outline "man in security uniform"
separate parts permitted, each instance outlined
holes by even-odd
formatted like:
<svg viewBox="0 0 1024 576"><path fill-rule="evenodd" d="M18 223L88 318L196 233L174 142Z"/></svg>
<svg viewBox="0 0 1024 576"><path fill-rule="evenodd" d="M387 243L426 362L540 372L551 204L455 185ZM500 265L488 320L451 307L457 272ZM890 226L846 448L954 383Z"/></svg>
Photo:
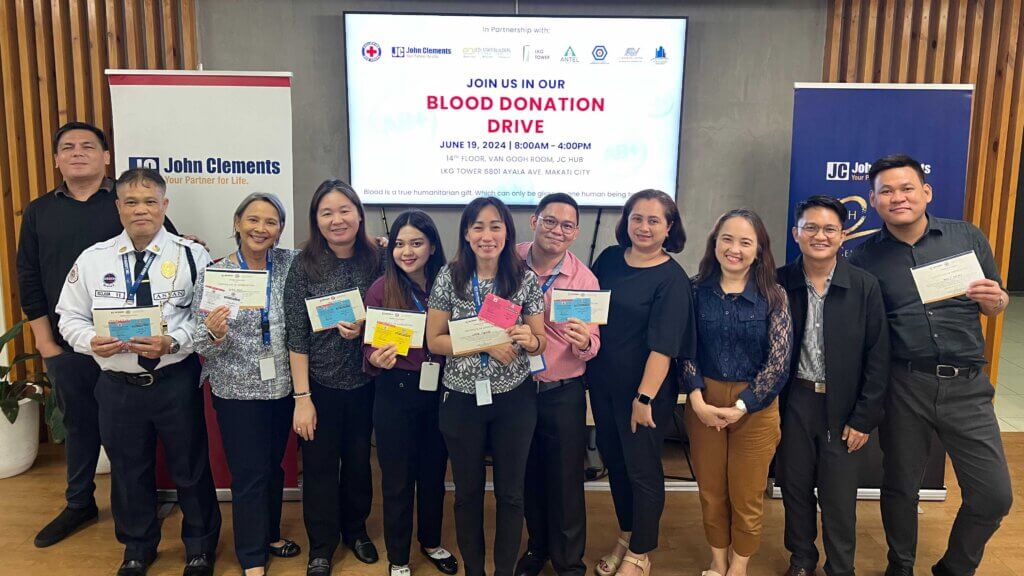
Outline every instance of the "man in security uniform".
<svg viewBox="0 0 1024 576"><path fill-rule="evenodd" d="M794 336L801 344L792 356L789 382L782 394L782 438L777 452L776 475L782 491L785 510L785 546L791 552L790 567L785 576L815 576L819 555L816 544L818 514L816 509L820 504L823 542L826 554L825 573L829 576L853 576L856 539L856 503L863 447L882 418L889 375L889 335L882 292L876 279L837 255L845 238L844 224L849 216L846 206L829 196L812 196L795 207L793 235L802 255L778 270L778 281L786 290L793 321Z"/></svg>
<svg viewBox="0 0 1024 576"><path fill-rule="evenodd" d="M167 232L163 226L168 203L164 179L152 169L137 168L124 172L116 183L117 207L125 231L112 239L95 244L80 255L68 275L56 308L61 334L76 352L92 355L102 370L96 389L101 437L112 464L111 501L117 539L127 547L117 576L142 576L155 558L160 537L155 479L156 444L158 437L165 449L167 466L176 485L183 516L182 536L187 554L186 576L211 575L221 520L210 470L200 382L200 364L193 350L190 307L196 270L209 265L210 257L200 245ZM162 323L150 336L133 336L124 341L111 336L98 336L93 317L95 309L152 306L159 306Z"/></svg>

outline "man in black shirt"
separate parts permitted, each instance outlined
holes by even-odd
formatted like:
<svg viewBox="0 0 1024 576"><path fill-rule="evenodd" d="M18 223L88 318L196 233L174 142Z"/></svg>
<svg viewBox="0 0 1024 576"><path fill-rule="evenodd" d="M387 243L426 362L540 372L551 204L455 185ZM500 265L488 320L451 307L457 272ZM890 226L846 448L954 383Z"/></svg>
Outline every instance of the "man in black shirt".
<svg viewBox="0 0 1024 576"><path fill-rule="evenodd" d="M36 536L35 546L44 547L57 543L83 525L97 518L93 481L100 447L98 411L94 390L100 371L92 357L74 352L61 336L57 327L58 317L54 311L67 275L80 253L95 243L118 236L123 229L115 203L114 181L104 175L111 160L106 135L93 125L72 121L58 129L53 138L54 161L65 180L57 188L31 202L24 212L17 255L17 270L22 310L29 321L37 348L56 391L58 403L64 415L68 485L66 492L67 507ZM167 221L166 228L176 234L174 227Z"/></svg>
<svg viewBox="0 0 1024 576"><path fill-rule="evenodd" d="M992 401L994 389L982 368L986 361L979 312L993 318L1004 311L1009 302L988 243L979 229L967 222L945 219L926 213L933 191L925 181L921 164L908 156L895 155L876 160L868 174L872 186L870 201L886 225L855 250L850 261L874 274L879 280L890 324L892 347L891 377L885 418L880 426L884 473L881 495L881 513L889 547L887 576L913 575L917 540L917 502L931 438L934 430L951 458L964 500L952 527L945 555L931 568L936 576L973 576L987 543L1013 504L1009 473ZM986 279L972 281L964 295L924 304L911 274L911 268L970 252L977 256Z"/></svg>
<svg viewBox="0 0 1024 576"><path fill-rule="evenodd" d="M881 291L875 278L837 255L845 237L843 226L849 214L844 204L829 196L812 196L795 207L796 224L792 232L802 256L778 270L778 281L786 290L792 315L794 340L789 382L781 394L783 404L782 437L777 454L776 472L785 508L785 547L792 553L787 576L814 576L818 562L816 509L820 504L823 542L826 554L825 571L829 576L853 576L856 539L856 502L863 447L882 417L890 364L889 333Z"/></svg>

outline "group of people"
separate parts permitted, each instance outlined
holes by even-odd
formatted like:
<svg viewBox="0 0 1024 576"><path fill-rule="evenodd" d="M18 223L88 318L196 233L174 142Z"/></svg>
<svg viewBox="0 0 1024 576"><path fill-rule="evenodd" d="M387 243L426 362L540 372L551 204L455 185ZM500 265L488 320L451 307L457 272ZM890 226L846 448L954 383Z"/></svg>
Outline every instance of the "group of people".
<svg viewBox="0 0 1024 576"><path fill-rule="evenodd" d="M692 280L670 254L682 252L687 238L675 199L654 189L630 196L615 229L616 244L603 251L590 268L569 250L580 231L579 206L566 193L544 196L530 218L532 240L518 243L511 212L499 198L477 197L462 212L455 255L448 261L435 223L421 210L408 210L393 220L386 241L369 236L357 191L339 179L322 182L309 205L309 237L298 252L277 247L287 214L274 194L252 193L236 208L232 221L237 250L213 262L199 240L179 235L165 216L169 200L163 177L145 167L127 170L115 182L103 176L110 159L103 131L76 121L54 135L55 162L66 181L25 209L18 254L21 302L64 412L67 437L67 507L36 536L36 546L52 546L98 516L92 479L101 441L112 465L111 502L117 539L126 547L119 576L143 575L156 556L160 537L154 473L158 438L181 505L187 576L212 574L221 520L210 470L200 382L208 382L230 469L235 553L246 576L266 574L270 557L297 557L301 546L280 534L284 454L291 431L299 435L303 461L303 517L308 538L307 575L328 576L340 542L364 563L379 560L366 528L372 500L371 435L376 439L389 576L410 576L414 512L419 551L439 572L456 574L460 562L441 544L445 473L451 460L458 550L467 576L485 574L484 495L490 461L496 512L492 559L496 575L537 576L549 561L560 576L585 574L586 508L584 489L587 391L620 531L617 544L592 567L599 576L649 576L665 501L661 448L683 391L688 435L711 562L703 576L744 576L762 533L763 498L772 460L783 495L790 576L813 575L818 564L816 506L821 505L826 575L854 575L855 515L861 449L877 427L885 460L881 507L889 550L887 576L913 575L917 537L917 499L933 430L951 456L963 497L946 553L931 570L938 576L973 575L986 544L1011 506L1012 491L986 374L979 314L998 316L1009 303L988 244L977 227L928 214L932 191L918 162L906 156L881 157L870 169L871 203L886 225L846 258L839 254L848 210L835 198L817 195L797 205L792 233L802 256L777 269L764 223L752 210L730 210L716 221ZM357 288L366 305L426 314L424 345L401 355L396 347L365 345L362 320L314 331L305 301ZM969 251L975 252L985 274L960 297L922 304L910 268ZM260 309L200 309L208 269L267 270L266 304ZM479 315L486 300L504 302L516 317L506 344L456 355L448 324ZM157 335L123 341L95 333L93 309L155 305L164 323ZM607 324L552 320L552 289L611 291ZM523 519L530 538L520 556Z"/></svg>

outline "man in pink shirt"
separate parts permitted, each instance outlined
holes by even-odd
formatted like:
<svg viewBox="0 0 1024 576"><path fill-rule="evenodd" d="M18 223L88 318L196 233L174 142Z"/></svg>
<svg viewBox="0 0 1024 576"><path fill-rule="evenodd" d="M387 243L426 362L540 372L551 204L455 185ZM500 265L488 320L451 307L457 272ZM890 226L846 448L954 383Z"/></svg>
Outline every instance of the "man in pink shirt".
<svg viewBox="0 0 1024 576"><path fill-rule="evenodd" d="M587 570L582 560L586 541L586 521L584 491L584 461L587 437L585 389L583 379L585 363L596 355L600 346L599 328L574 318L562 324L549 321L552 289L598 290L599 286L596 278L583 262L568 251L578 234L579 211L576 201L567 194L555 193L541 199L531 220L534 240L517 245L517 252L537 276L545 298L545 331L548 343L543 355L544 367L530 365L538 387L537 406L537 422L527 464L524 495L525 514L529 536L527 551L518 561L515 572L517 576L538 576L549 558L558 576L583 576Z"/></svg>

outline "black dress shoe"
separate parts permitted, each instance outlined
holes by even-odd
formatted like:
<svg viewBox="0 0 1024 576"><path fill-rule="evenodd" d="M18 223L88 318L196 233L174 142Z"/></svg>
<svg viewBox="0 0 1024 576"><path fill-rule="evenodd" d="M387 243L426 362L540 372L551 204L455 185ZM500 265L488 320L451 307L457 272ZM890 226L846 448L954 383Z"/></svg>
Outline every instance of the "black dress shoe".
<svg viewBox="0 0 1024 576"><path fill-rule="evenodd" d="M543 569L548 559L539 554L528 550L518 561L515 568L514 576L537 576Z"/></svg>
<svg viewBox="0 0 1024 576"><path fill-rule="evenodd" d="M307 566L306 576L330 576L332 567L329 559L325 558L311 558Z"/></svg>
<svg viewBox="0 0 1024 576"><path fill-rule="evenodd" d="M448 551L443 548L435 549L435 554L442 551L446 554L444 557L438 558L433 557L423 545L420 549L424 556L441 572L448 575L453 575L458 572L459 564L457 558Z"/></svg>
<svg viewBox="0 0 1024 576"><path fill-rule="evenodd" d="M39 548L48 547L61 541L82 527L98 518L98 508L93 505L87 508L78 509L67 507L52 521L41 530L35 538L34 545Z"/></svg>
<svg viewBox="0 0 1024 576"><path fill-rule="evenodd" d="M364 536L356 539L350 543L346 543L349 548L353 551L357 559L364 563L369 564L376 563L379 559L378 552L374 544L369 538Z"/></svg>
<svg viewBox="0 0 1024 576"><path fill-rule="evenodd" d="M891 564L889 564L885 572L885 576L914 576L913 567L907 567Z"/></svg>
<svg viewBox="0 0 1024 576"><path fill-rule="evenodd" d="M816 576L815 569L808 569L791 565L789 569L784 576Z"/></svg>
<svg viewBox="0 0 1024 576"><path fill-rule="evenodd" d="M187 562L182 576L213 576L214 560L210 555L204 553L190 557Z"/></svg>
<svg viewBox="0 0 1024 576"><path fill-rule="evenodd" d="M118 569L117 576L144 576L148 569L150 562L146 562L138 560L125 560Z"/></svg>
<svg viewBox="0 0 1024 576"><path fill-rule="evenodd" d="M284 544L280 546L268 546L268 550L271 555L282 558L290 558L299 555L301 552L301 547L294 541L283 539Z"/></svg>

